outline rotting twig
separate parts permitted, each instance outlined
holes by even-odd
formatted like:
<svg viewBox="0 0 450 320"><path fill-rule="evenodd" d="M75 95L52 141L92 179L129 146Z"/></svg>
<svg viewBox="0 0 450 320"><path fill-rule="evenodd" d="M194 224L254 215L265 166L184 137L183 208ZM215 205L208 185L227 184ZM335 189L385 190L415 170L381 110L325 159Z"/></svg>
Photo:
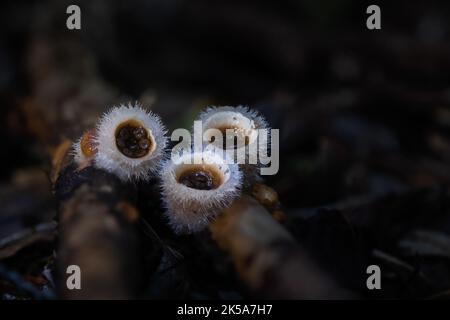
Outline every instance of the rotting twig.
<svg viewBox="0 0 450 320"><path fill-rule="evenodd" d="M293 238L281 225L272 218L267 210L251 197L243 195L210 225L210 230L213 238L221 248L229 253L234 262L237 272L250 289L256 294L265 298L290 299L344 299L353 297L349 292L341 288L327 275L319 270Z"/></svg>
<svg viewBox="0 0 450 320"><path fill-rule="evenodd" d="M59 283L57 285L62 298L105 299L130 298L136 296L140 278L137 233L134 224L140 214L130 202L130 196L125 192L126 187L113 176L89 167L80 170L73 165L69 156L72 140L94 124L97 118L114 99L115 94L97 75L90 55L75 42L65 38L56 45L54 39L50 39L35 37L29 50L28 69L31 81L32 95L27 99L23 108L29 130L38 140L48 153L51 159L51 180L59 207L59 240L56 263ZM66 270L69 265L78 265L81 269L82 290L66 290ZM64 62L60 62L59 56L67 57Z"/></svg>
<svg viewBox="0 0 450 320"><path fill-rule="evenodd" d="M63 171L56 184L57 197L61 205L59 213L60 236L57 265L61 278L69 265L76 265L80 267L82 277L81 290L67 290L64 280L60 282L59 288L64 298L103 299L122 299L135 297L139 288L140 268L136 230L137 210L129 203L130 195L117 178L109 174L90 167L77 171L75 166L70 166Z"/></svg>

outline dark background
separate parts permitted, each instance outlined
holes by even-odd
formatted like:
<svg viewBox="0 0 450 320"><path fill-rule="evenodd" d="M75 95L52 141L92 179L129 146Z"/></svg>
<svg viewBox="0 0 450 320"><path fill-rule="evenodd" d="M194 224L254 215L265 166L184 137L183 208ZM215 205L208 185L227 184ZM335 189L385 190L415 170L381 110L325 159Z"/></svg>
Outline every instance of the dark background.
<svg viewBox="0 0 450 320"><path fill-rule="evenodd" d="M445 1L402 1L376 2L381 8L382 30L366 29L366 9L369 4L358 1L278 1L271 3L256 1L167 0L161 1L5 1L0 6L0 142L0 240L51 219L56 214L47 176L49 165L26 106L31 96L43 101L65 81L81 70L68 57L80 50L89 55L88 68L118 96L112 103L140 100L160 115L170 130L180 127L189 128L197 113L206 105L247 105L260 111L274 128L280 129L280 172L266 180L278 193L288 218L288 228L320 264L337 278L343 286L370 298L447 297L450 286L450 189L450 108L450 8ZM40 286L49 286L44 270L52 270L48 257L54 247L53 240L39 238L23 245L2 262ZM36 39L44 39L56 47L71 43L54 61L66 76L52 83L40 82L33 68L42 61L36 54ZM365 288L365 267L373 262L383 269L383 290L369 293ZM82 30L70 31L65 28L66 8L70 4L80 5L82 14ZM39 110L43 112L70 112L70 105L55 110L60 98L80 94L69 90ZM212 283L210 288L169 297L220 296ZM0 273L0 292L6 299L17 294L7 281L2 282ZM81 121L68 138L75 139L86 125ZM74 116L81 119L90 109L87 104L85 109L77 109ZM231 288L232 297L247 297L239 289Z"/></svg>

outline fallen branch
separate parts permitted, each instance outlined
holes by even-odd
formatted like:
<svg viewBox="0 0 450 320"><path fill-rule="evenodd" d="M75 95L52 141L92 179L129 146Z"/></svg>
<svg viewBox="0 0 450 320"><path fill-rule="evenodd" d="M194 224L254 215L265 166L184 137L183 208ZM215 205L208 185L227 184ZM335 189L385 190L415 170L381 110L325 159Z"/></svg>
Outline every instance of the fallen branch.
<svg viewBox="0 0 450 320"><path fill-rule="evenodd" d="M60 239L58 249L57 269L60 276L59 290L63 298L76 299L122 299L135 297L139 287L139 283L141 266L138 257L138 244L134 222L138 221L139 213L129 201L130 195L127 190L116 177L102 171L89 167L79 171L73 166L69 166L61 174L55 185L56 194L60 203L59 220ZM80 267L81 273L81 290L68 290L64 280L67 276L66 271L69 265L76 265Z"/></svg>
<svg viewBox="0 0 450 320"><path fill-rule="evenodd" d="M292 237L278 222L273 219L267 210L251 197L244 195L239 199L210 225L211 235L221 248L229 253L234 262L237 272L250 289L256 294L265 298L288 299L343 299L352 297L350 293L338 287L331 278L318 269Z"/></svg>
<svg viewBox="0 0 450 320"><path fill-rule="evenodd" d="M92 128L97 118L111 102L115 95L109 87L105 85L97 75L90 56L77 42L66 38L60 41L36 37L29 49L28 69L33 93L25 102L23 107L29 131L37 138L51 159L51 180L58 203L59 239L56 264L58 273L57 286L61 297L71 299L77 298L88 299L118 299L135 297L138 290L141 264L138 249L137 233L134 223L140 214L129 201L131 197L126 193L127 187L122 184L113 176L89 167L80 170L74 166L69 155L72 141L78 137L88 128ZM81 290L68 290L66 285L67 269L71 265L78 265L81 270ZM59 56L67 57L64 62L60 62Z"/></svg>

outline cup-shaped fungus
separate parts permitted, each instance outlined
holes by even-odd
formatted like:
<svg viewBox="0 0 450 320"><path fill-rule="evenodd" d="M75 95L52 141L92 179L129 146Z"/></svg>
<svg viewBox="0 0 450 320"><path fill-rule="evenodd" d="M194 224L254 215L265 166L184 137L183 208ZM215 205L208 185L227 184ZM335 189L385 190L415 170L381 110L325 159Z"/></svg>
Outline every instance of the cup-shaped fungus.
<svg viewBox="0 0 450 320"><path fill-rule="evenodd" d="M234 137L241 138L245 145L249 145L257 142L258 133L258 129L263 129L267 128L267 121L256 111L243 106L232 107L230 106L226 106L222 107L209 107L199 115L202 122L203 133L208 142L212 142L214 131L208 131L208 129L218 129L222 134L224 140L218 143L215 147L232 148L241 147L236 145ZM230 134L226 135L228 131Z"/></svg>
<svg viewBox="0 0 450 320"><path fill-rule="evenodd" d="M165 214L172 229L177 233L191 233L199 231L206 227L212 219L231 203L240 192L242 181L242 175L237 165L227 161L222 150L217 152L211 149L195 152L186 152L180 155L176 162L172 159L165 162L161 174L162 196L166 209Z"/></svg>
<svg viewBox="0 0 450 320"><path fill-rule="evenodd" d="M78 141L73 144L72 151L73 156L76 163L79 167L84 167L89 165L91 161L94 157L97 152L97 145L95 135L95 130L89 130L84 133L78 140Z"/></svg>
<svg viewBox="0 0 450 320"><path fill-rule="evenodd" d="M265 136L260 137L261 129L265 129L268 134L268 125L266 120L256 111L243 106L232 107L230 106L222 107L209 107L199 115L202 123L203 138L205 143L213 143L216 147L225 149L231 158L235 159L243 172L245 177L244 181L246 186L248 186L259 179L258 168L261 164L258 157L262 154L267 155L269 137ZM217 141L216 136L219 132L222 137L222 141Z"/></svg>
<svg viewBox="0 0 450 320"><path fill-rule="evenodd" d="M130 105L115 107L101 117L96 130L96 137L97 151L95 157L95 166L105 170L114 174L124 181L139 180L148 180L150 177L158 168L165 155L165 148L167 144L166 131L158 116L150 112L143 109L138 105Z"/></svg>

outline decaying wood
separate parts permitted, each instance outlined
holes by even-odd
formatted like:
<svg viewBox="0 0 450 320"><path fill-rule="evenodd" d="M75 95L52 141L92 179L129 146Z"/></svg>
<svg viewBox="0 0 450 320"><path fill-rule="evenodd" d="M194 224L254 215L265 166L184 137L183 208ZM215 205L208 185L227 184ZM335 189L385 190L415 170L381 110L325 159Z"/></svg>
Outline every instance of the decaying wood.
<svg viewBox="0 0 450 320"><path fill-rule="evenodd" d="M58 277L58 286L61 297L71 299L77 298L90 299L118 299L135 297L139 283L140 265L135 223L139 215L138 210L129 202L132 197L125 191L131 189L125 186L115 177L90 167L81 170L73 165L69 155L72 143L85 130L92 127L98 117L113 100L114 95L109 87L104 84L96 74L94 66L89 55L75 42L65 39L57 44L49 39L36 37L29 49L28 71L31 79L32 94L25 102L23 108L29 130L48 152L51 168L50 178L58 201L59 239L56 262ZM66 285L67 269L71 265L78 265L81 270L81 290L68 290ZM65 56L64 62L57 57Z"/></svg>
<svg viewBox="0 0 450 320"><path fill-rule="evenodd" d="M219 246L229 253L234 262L237 272L246 284L257 294L266 298L305 299L351 298L350 293L339 288L328 276L318 269L292 237L278 222L274 220L266 209L251 197L244 195L239 199L210 225L212 236Z"/></svg>
<svg viewBox="0 0 450 320"><path fill-rule="evenodd" d="M135 297L138 290L140 270L139 256L135 225L137 211L132 204L128 202L132 197L117 178L107 173L88 167L78 172L75 166L70 166L63 171L56 184L57 196L60 203L59 220L60 239L58 249L57 267L61 279L59 288L63 298L76 299L121 299ZM68 290L64 280L67 267L71 265L78 265L81 270L81 290Z"/></svg>

